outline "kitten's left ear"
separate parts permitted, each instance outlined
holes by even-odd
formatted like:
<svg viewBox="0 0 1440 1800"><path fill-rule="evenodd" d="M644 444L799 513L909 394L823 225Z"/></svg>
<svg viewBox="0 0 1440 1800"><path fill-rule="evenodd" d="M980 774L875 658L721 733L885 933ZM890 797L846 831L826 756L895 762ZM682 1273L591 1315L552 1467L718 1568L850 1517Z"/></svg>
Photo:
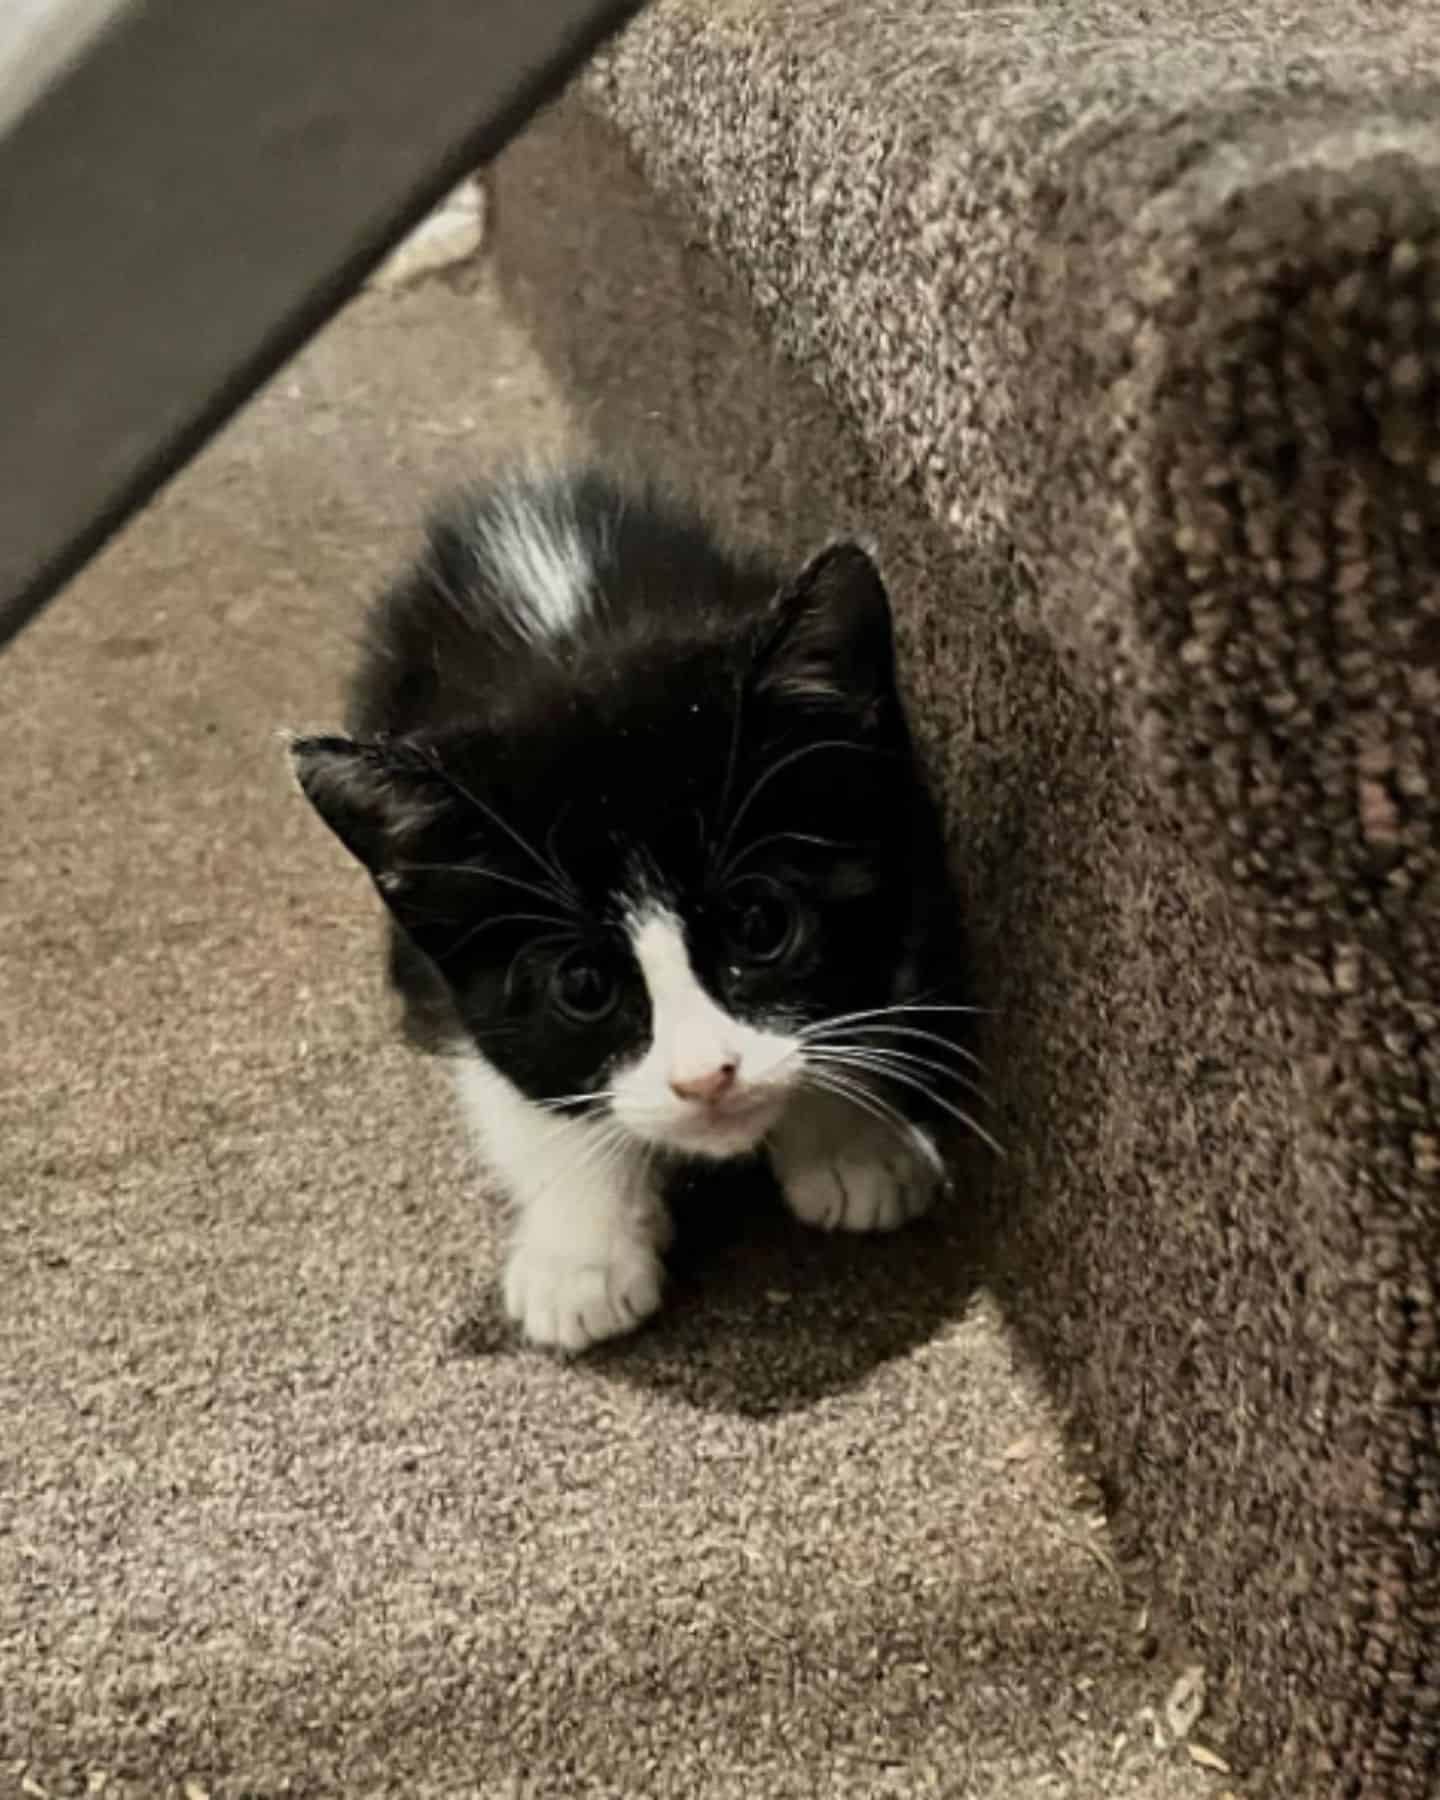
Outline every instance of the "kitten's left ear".
<svg viewBox="0 0 1440 1800"><path fill-rule="evenodd" d="M893 692L894 657L889 598L879 572L870 556L858 544L843 542L828 547L811 560L781 597L772 632L760 655L760 689L784 697L827 704L848 703L869 709Z"/></svg>

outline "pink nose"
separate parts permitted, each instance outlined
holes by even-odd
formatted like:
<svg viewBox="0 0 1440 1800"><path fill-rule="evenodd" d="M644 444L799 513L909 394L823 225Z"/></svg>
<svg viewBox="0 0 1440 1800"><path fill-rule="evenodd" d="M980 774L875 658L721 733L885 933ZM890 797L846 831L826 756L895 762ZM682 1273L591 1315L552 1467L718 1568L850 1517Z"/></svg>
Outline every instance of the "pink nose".
<svg viewBox="0 0 1440 1800"><path fill-rule="evenodd" d="M672 1090L679 1098L708 1103L717 1102L734 1084L737 1068L736 1062L727 1061L699 1075L683 1078L671 1077L670 1084Z"/></svg>

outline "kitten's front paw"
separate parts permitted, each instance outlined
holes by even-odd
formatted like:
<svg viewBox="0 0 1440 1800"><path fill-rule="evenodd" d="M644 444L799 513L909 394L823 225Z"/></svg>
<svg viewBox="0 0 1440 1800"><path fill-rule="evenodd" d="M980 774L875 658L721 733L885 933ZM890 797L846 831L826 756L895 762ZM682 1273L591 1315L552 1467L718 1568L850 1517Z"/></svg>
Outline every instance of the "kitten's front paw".
<svg viewBox="0 0 1440 1800"><path fill-rule="evenodd" d="M784 1197L792 1213L803 1222L821 1229L857 1232L890 1232L925 1214L933 1204L941 1184L940 1175L916 1159L899 1151L885 1156L848 1156L837 1154L784 1169L781 1176Z"/></svg>
<svg viewBox="0 0 1440 1800"><path fill-rule="evenodd" d="M530 1343L577 1353L596 1343L632 1331L660 1308L664 1272L658 1256L646 1244L622 1241L589 1261L520 1244L512 1253L504 1276L505 1309Z"/></svg>

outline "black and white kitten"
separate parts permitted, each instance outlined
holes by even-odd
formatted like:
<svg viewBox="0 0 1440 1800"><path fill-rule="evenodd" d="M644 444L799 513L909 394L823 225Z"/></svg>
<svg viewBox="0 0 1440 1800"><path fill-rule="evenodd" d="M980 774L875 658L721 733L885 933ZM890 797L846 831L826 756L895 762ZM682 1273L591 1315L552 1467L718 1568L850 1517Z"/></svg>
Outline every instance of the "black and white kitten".
<svg viewBox="0 0 1440 1800"><path fill-rule="evenodd" d="M663 1189L674 1160L767 1154L791 1210L822 1229L889 1230L923 1211L945 1179L935 1133L968 1082L956 964L957 927L935 816L920 780L896 692L888 600L873 561L852 543L833 545L790 580L757 556L730 552L682 505L588 473L511 480L469 495L432 522L424 558L375 608L352 702L348 736L303 736L291 748L302 788L328 825L369 871L392 916L392 972L415 1018L432 1017L438 993L452 1026L463 1107L514 1212L504 1286L507 1309L532 1342L575 1350L632 1328L658 1308L670 1222Z"/></svg>

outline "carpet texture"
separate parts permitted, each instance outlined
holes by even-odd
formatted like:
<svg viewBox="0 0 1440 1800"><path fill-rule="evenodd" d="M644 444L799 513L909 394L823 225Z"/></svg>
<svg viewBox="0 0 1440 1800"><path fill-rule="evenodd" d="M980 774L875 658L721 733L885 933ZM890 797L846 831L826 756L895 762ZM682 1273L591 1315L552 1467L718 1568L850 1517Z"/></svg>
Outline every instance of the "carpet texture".
<svg viewBox="0 0 1440 1800"><path fill-rule="evenodd" d="M988 1055L1012 1156L974 1189L989 1207L1009 1310L1062 1403L1096 1438L1119 1525L1167 1609L1219 1670L1242 1757L1278 1793L1411 1800L1440 1791L1440 911L1440 786L1440 9L1428 4L951 7L947 4L658 0L565 105L503 159L498 246L511 291L604 442L680 472L710 499L808 544L835 526L877 533L902 611L906 676L937 777L994 1011Z"/></svg>
<svg viewBox="0 0 1440 1800"><path fill-rule="evenodd" d="M1203 1719L1188 1747L1156 1741L1175 1677L1122 1588L1094 1489L1063 1463L1055 1418L978 1287L974 1220L965 1209L884 1242L837 1244L790 1229L759 1195L738 1193L693 1226L670 1311L644 1336L571 1366L517 1348L494 1303L497 1221L456 1131L444 1069L402 1047L380 990L380 921L367 885L291 789L276 728L334 723L349 643L371 590L414 546L420 497L519 452L563 446L575 425L486 283L450 278L352 307L2 660L0 694L13 761L0 800L0 1703L0 1795L249 1800L285 1795L500 1800L973 1796L978 1800L1204 1800L1227 1782L1191 1756L1217 1744Z"/></svg>

